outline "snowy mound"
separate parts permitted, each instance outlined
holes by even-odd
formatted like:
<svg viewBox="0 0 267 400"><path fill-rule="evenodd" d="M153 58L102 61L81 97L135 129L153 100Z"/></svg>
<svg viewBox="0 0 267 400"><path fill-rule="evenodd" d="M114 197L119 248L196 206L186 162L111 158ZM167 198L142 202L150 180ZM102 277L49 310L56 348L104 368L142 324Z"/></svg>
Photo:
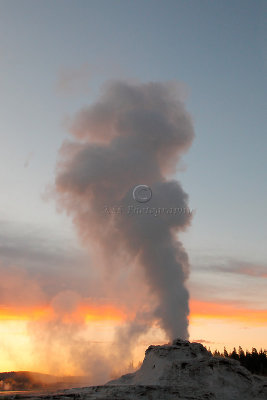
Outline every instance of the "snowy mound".
<svg viewBox="0 0 267 400"><path fill-rule="evenodd" d="M125 375L118 379L108 382L107 385L159 385L163 387L175 387L179 388L179 393L183 393L186 397L176 397L179 398L202 398L221 399L227 400L240 399L267 399L267 381L265 378L254 376L237 361L230 359L219 357L213 357L211 353L202 345L198 343L191 343L188 341L177 339L171 345L155 346L150 346L146 351L144 360L140 369L134 373Z"/></svg>
<svg viewBox="0 0 267 400"><path fill-rule="evenodd" d="M140 369L134 373L125 375L118 379L106 383L109 385L119 385L123 384L138 385L171 385L176 384L180 381L187 381L195 376L200 377L201 374L204 377L209 377L211 374L211 368L206 370L210 362L212 363L214 359L211 354L200 343L192 343L179 339L175 339L171 345L153 346L149 346L145 353L145 358Z"/></svg>

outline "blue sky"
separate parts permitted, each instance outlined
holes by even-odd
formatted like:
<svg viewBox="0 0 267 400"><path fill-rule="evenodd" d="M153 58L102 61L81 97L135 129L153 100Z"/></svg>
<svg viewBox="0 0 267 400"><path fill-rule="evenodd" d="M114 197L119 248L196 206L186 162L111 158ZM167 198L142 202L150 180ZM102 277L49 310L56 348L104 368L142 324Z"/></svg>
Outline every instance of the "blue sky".
<svg viewBox="0 0 267 400"><path fill-rule="evenodd" d="M59 146L68 135L66 127L68 119L78 110L96 99L102 84L109 79L148 81L182 81L188 109L194 120L196 138L191 148L184 158L184 164L177 176L190 197L190 207L196 210L192 226L182 238L192 263L191 286L196 292L213 280L215 289L209 293L215 296L217 279L225 286L225 297L234 296L228 289L239 283L240 287L239 298L249 302L256 299L262 306L265 300L265 284L262 272L255 279L245 273L223 274L216 267L227 266L234 271L241 262L267 270L266 261L267 256L266 237L267 229L266 206L267 199L266 136L266 1L240 0L210 1L106 0L91 1L49 0L1 0L0 5L0 103L1 171L0 221L3 235L16 242L12 235L27 232L44 240L54 238L54 242L71 243L76 248L79 244L69 218L56 212L55 202L43 200L47 185L53 185Z"/></svg>

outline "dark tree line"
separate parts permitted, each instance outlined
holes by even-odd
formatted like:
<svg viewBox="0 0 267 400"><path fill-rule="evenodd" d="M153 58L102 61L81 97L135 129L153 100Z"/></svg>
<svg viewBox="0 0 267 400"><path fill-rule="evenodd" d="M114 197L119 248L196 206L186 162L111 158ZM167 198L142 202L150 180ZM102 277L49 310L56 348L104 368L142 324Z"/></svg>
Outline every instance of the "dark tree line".
<svg viewBox="0 0 267 400"><path fill-rule="evenodd" d="M217 349L213 353L214 356L225 357L231 358L240 361L241 365L248 369L253 374L263 375L267 376L267 350L262 351L262 349L258 352L256 348L252 348L252 350L250 353L247 349L245 353L240 345L238 351L234 348L232 352L228 352L224 346L224 353L220 353Z"/></svg>

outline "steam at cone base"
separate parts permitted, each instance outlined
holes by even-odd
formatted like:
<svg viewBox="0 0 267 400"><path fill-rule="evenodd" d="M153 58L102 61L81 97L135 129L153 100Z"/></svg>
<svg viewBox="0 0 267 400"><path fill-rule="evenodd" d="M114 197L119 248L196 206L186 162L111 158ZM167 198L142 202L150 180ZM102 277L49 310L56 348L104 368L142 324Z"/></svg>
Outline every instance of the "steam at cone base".
<svg viewBox="0 0 267 400"><path fill-rule="evenodd" d="M168 178L174 172L181 155L191 144L194 134L191 120L179 96L179 87L174 83L159 83L133 84L118 81L106 84L98 101L78 113L74 119L70 129L75 139L64 143L61 149L55 186L58 206L71 216L84 245L90 249L94 267L102 280L101 284L106 290L108 296L119 296L122 302L127 303L128 299L124 297L125 289L135 285L135 302L140 304L139 311L126 328L118 332L118 338L122 337L130 343L147 331L155 321L166 333L169 338L188 338L189 295L184 283L188 275L189 264L187 255L182 245L177 239L177 233L189 225L191 218L189 213L169 214L163 213L154 218L147 214L131 217L123 212L120 216L104 213L105 207L120 206L124 208L137 206L131 192L137 184L147 184L151 189L153 194L148 207L157 208L188 208L188 198L178 182ZM147 299L145 308L142 294L145 287ZM116 281L120 281L123 291Z"/></svg>

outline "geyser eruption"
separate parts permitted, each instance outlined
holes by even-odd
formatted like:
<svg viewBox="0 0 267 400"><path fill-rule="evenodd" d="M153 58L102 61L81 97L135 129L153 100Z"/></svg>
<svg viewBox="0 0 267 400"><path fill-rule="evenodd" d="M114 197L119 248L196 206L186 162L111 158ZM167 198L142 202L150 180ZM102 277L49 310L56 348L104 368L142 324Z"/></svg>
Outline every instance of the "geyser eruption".
<svg viewBox="0 0 267 400"><path fill-rule="evenodd" d="M188 274L189 265L187 255L182 245L177 239L177 233L187 227L191 219L187 204L188 198L178 181L168 179L174 172L180 157L189 147L194 136L192 122L179 95L179 88L173 83L160 83L132 84L124 82L112 82L105 86L99 101L80 111L75 117L71 127L71 132L76 140L63 143L57 171L56 186L59 205L71 215L84 244L90 247L94 268L101 271L103 285L109 298L113 296L124 286L134 293L133 303L139 304L138 311L123 334L129 341L146 331L153 324L159 325L166 333L169 339L180 337L184 339L188 338L188 292L184 284ZM133 197L133 189L140 184L146 185L151 189L152 197L146 203ZM121 294L121 300L129 305L126 290Z"/></svg>

